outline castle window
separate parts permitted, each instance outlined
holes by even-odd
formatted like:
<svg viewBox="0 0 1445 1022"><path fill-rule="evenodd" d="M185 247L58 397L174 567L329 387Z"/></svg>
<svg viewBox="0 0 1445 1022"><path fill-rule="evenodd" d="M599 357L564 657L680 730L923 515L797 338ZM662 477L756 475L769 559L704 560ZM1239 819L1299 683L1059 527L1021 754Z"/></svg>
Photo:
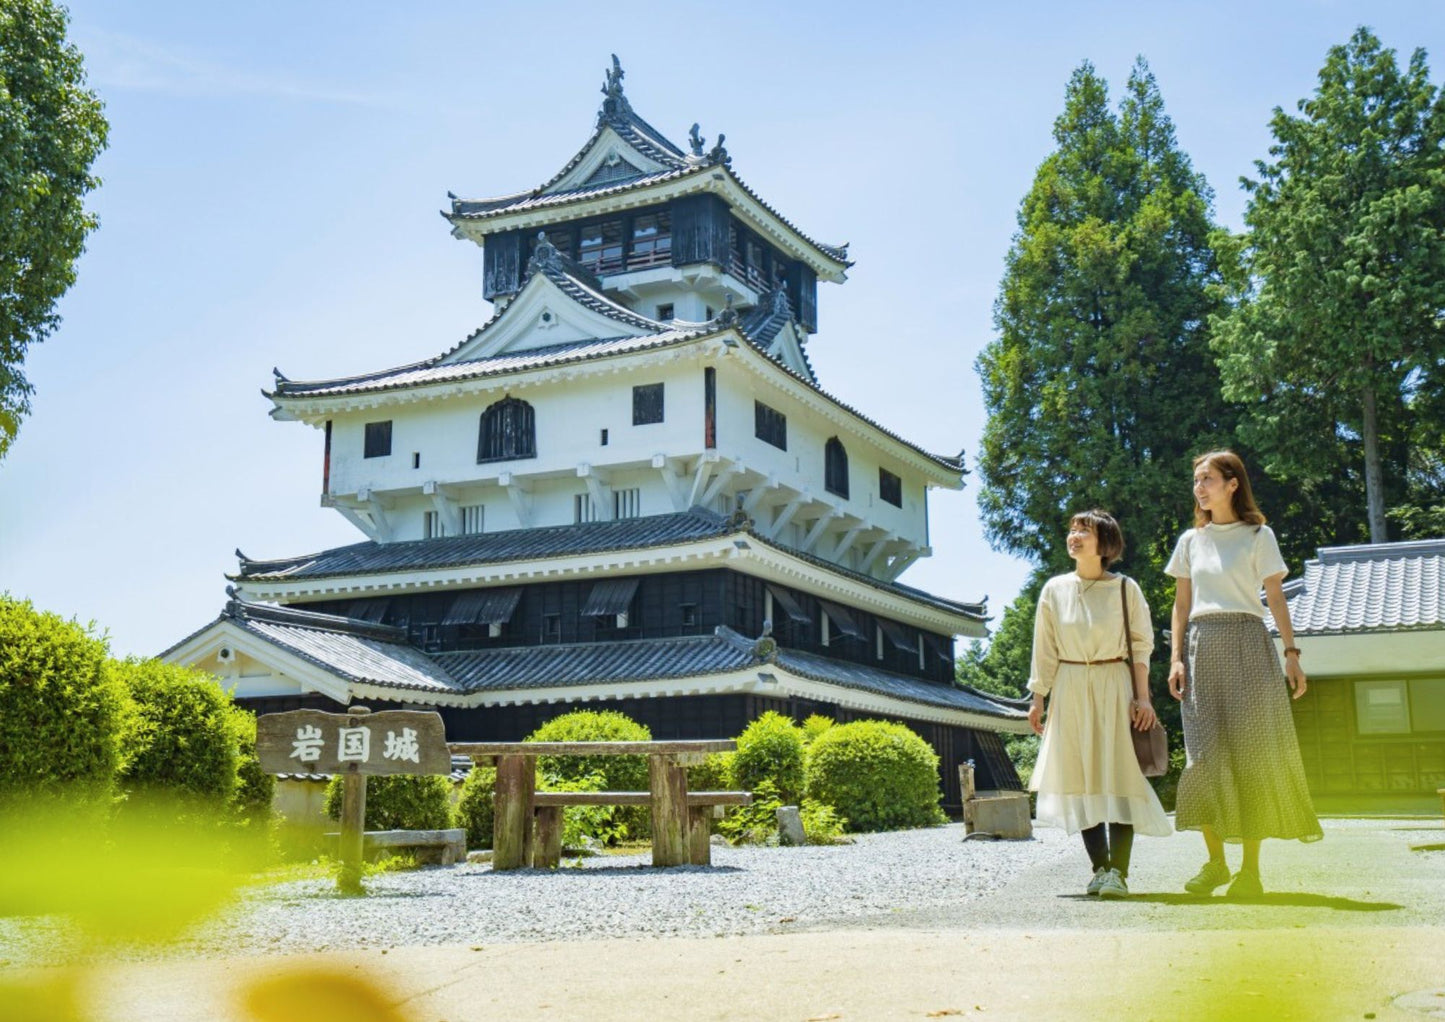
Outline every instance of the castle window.
<svg viewBox="0 0 1445 1022"><path fill-rule="evenodd" d="M787 450L786 415L760 402L755 401L755 433L756 437L782 450Z"/></svg>
<svg viewBox="0 0 1445 1022"><path fill-rule="evenodd" d="M646 267L671 261L670 216L665 212L635 217L632 222L631 241L627 262L628 269Z"/></svg>
<svg viewBox="0 0 1445 1022"><path fill-rule="evenodd" d="M429 539L440 538L446 536L445 524L439 512L433 510L424 512L424 538Z"/></svg>
<svg viewBox="0 0 1445 1022"><path fill-rule="evenodd" d="M673 303L666 303L657 306L657 314L656 318L660 321L672 321L675 317L675 307Z"/></svg>
<svg viewBox="0 0 1445 1022"><path fill-rule="evenodd" d="M461 506L461 528L462 534L481 534L484 530L484 505Z"/></svg>
<svg viewBox="0 0 1445 1022"><path fill-rule="evenodd" d="M902 491L901 478L885 469L879 468L879 495L882 500L900 508L902 507Z"/></svg>
<svg viewBox="0 0 1445 1022"><path fill-rule="evenodd" d="M664 383L651 384L632 387L633 411L633 426L664 422Z"/></svg>
<svg viewBox="0 0 1445 1022"><path fill-rule="evenodd" d="M586 225L581 228L578 249L578 263L586 269L598 275L619 271L623 266L623 251L624 245L623 224L621 220L613 220Z"/></svg>
<svg viewBox="0 0 1445 1022"><path fill-rule="evenodd" d="M477 463L536 457L534 412L530 404L515 398L508 397L487 408L481 415Z"/></svg>
<svg viewBox="0 0 1445 1022"><path fill-rule="evenodd" d="M574 494L574 523L578 524L592 522L597 520L596 512L591 498L588 493Z"/></svg>
<svg viewBox="0 0 1445 1022"><path fill-rule="evenodd" d="M364 448L364 457L369 458L389 456L391 452L392 434L392 420L365 423Z"/></svg>
<svg viewBox="0 0 1445 1022"><path fill-rule="evenodd" d="M829 492L844 498L849 498L849 483L848 460L845 448L837 436L828 440L825 446L825 489Z"/></svg>

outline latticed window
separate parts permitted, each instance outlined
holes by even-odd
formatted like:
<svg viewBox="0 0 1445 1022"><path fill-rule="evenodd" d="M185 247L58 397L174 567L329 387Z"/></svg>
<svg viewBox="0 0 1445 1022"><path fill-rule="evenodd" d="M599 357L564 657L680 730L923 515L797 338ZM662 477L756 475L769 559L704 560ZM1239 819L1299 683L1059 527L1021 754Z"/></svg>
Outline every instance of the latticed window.
<svg viewBox="0 0 1445 1022"><path fill-rule="evenodd" d="M829 492L844 498L849 498L849 481L848 460L845 448L837 436L828 440L825 446L825 489Z"/></svg>
<svg viewBox="0 0 1445 1022"><path fill-rule="evenodd" d="M879 468L879 491L880 499L897 507L902 507L902 489L901 478L885 469Z"/></svg>
<svg viewBox="0 0 1445 1022"><path fill-rule="evenodd" d="M392 443L392 420L366 423L364 431L364 458L382 457L390 455Z"/></svg>
<svg viewBox="0 0 1445 1022"><path fill-rule="evenodd" d="M614 519L618 520L636 518L640 516L641 512L640 488L624 488L613 491Z"/></svg>
<svg viewBox="0 0 1445 1022"><path fill-rule="evenodd" d="M484 530L484 520L485 505L465 505L460 508L462 534L481 534Z"/></svg>
<svg viewBox="0 0 1445 1022"><path fill-rule="evenodd" d="M664 384L659 383L632 387L633 405L633 425L640 425L664 422Z"/></svg>
<svg viewBox="0 0 1445 1022"><path fill-rule="evenodd" d="M534 410L531 405L516 398L509 397L488 407L481 415L478 452L478 463L536 457Z"/></svg>
<svg viewBox="0 0 1445 1022"><path fill-rule="evenodd" d="M755 435L760 439L783 450L787 450L786 415L760 402L755 401Z"/></svg>

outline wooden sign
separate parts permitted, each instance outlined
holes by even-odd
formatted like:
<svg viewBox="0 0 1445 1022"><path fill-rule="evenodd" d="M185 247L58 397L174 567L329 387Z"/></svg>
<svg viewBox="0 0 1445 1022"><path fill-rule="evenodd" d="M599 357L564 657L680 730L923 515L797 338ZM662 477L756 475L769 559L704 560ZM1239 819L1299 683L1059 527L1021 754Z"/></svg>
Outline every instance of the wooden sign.
<svg viewBox="0 0 1445 1022"><path fill-rule="evenodd" d="M272 774L296 773L385 775L394 774L449 774L452 767L442 719L437 712L396 710L344 714L305 709L260 716L257 721L257 751L262 769Z"/></svg>

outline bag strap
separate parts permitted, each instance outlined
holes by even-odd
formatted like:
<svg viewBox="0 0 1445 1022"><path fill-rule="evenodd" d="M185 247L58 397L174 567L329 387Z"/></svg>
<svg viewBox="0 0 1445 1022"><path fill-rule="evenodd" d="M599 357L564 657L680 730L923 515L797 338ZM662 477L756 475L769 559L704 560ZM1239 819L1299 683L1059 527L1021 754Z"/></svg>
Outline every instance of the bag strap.
<svg viewBox="0 0 1445 1022"><path fill-rule="evenodd" d="M1124 658L1129 668L1129 686L1132 697L1134 679L1133 674L1134 661L1132 655L1132 630L1130 624L1129 603L1127 589L1129 578L1121 573L1119 576L1121 581L1120 587L1124 626L1125 650Z"/></svg>

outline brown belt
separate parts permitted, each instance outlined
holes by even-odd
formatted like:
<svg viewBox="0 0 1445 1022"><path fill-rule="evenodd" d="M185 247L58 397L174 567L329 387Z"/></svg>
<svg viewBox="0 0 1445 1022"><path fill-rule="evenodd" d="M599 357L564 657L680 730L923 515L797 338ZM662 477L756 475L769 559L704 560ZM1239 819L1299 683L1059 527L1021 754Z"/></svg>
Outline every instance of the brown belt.
<svg viewBox="0 0 1445 1022"><path fill-rule="evenodd" d="M1122 656L1113 658L1101 660L1087 661L1082 661L1059 659L1058 663L1064 664L1094 666L1097 665L1125 662L1126 658Z"/></svg>

